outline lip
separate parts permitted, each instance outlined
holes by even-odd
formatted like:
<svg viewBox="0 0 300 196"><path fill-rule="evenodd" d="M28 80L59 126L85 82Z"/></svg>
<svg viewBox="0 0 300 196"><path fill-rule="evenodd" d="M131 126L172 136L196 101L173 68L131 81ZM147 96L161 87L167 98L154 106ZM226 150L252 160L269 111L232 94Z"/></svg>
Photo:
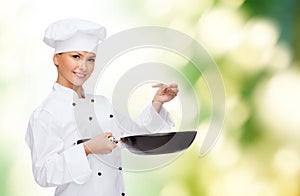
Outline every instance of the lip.
<svg viewBox="0 0 300 196"><path fill-rule="evenodd" d="M73 72L74 75L79 78L85 78L87 74L82 73L78 72Z"/></svg>

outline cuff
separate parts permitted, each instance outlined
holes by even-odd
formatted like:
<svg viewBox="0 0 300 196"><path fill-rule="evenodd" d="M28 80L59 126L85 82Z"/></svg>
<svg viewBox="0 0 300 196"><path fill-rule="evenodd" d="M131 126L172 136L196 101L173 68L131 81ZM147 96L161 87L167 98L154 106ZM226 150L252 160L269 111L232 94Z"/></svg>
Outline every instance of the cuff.
<svg viewBox="0 0 300 196"><path fill-rule="evenodd" d="M174 125L174 123L168 111L162 106L162 107L159 113L158 113L152 105L151 103L146 109L146 111L148 118L144 118L143 121L143 123L147 128L150 132L161 132L170 130Z"/></svg>
<svg viewBox="0 0 300 196"><path fill-rule="evenodd" d="M86 182L88 179L92 172L90 168L88 160L84 150L83 144L79 144L70 148L63 153L66 164L67 169L72 180L73 181L78 184L82 184Z"/></svg>

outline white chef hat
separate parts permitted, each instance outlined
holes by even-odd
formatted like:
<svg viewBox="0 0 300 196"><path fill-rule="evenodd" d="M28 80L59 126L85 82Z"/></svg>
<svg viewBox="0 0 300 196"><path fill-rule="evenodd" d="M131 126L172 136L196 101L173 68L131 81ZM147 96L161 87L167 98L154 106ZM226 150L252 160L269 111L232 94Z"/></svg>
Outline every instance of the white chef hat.
<svg viewBox="0 0 300 196"><path fill-rule="evenodd" d="M51 47L56 49L54 53L58 53L74 51L84 51L96 53L99 40L104 40L106 36L106 31L105 27L93 22L85 20L71 18L73 19L68 19L60 20L49 25L49 26L46 30L44 38L44 42Z"/></svg>

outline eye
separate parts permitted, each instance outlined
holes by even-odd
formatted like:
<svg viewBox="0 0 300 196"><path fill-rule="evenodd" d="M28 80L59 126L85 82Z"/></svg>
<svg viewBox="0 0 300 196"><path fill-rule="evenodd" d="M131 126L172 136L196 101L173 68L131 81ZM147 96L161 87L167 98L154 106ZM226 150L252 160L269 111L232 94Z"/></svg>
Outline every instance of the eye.
<svg viewBox="0 0 300 196"><path fill-rule="evenodd" d="M78 55L73 55L71 56L75 59L79 59L81 57Z"/></svg>
<svg viewBox="0 0 300 196"><path fill-rule="evenodd" d="M90 58L89 57L88 62L90 62L94 63L95 61L95 59L94 58Z"/></svg>

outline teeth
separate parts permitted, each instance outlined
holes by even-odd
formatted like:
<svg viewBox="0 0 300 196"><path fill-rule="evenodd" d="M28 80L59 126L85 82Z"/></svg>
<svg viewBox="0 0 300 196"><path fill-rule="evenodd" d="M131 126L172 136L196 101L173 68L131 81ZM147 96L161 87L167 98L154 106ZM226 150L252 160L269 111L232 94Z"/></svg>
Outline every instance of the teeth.
<svg viewBox="0 0 300 196"><path fill-rule="evenodd" d="M82 78L83 77L85 77L85 74L83 74L75 72L75 75Z"/></svg>

